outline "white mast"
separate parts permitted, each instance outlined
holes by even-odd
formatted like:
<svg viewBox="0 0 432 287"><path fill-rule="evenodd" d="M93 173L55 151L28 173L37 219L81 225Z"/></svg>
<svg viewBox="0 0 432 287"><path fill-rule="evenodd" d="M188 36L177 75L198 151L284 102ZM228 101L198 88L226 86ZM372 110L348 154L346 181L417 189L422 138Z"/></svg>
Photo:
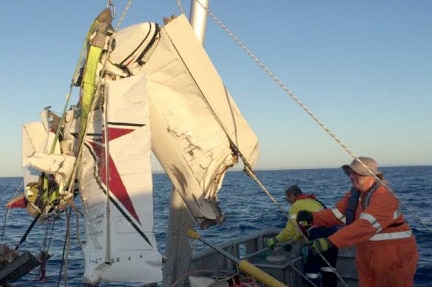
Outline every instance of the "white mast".
<svg viewBox="0 0 432 287"><path fill-rule="evenodd" d="M192 0L191 2L190 21L191 25L193 28L198 40L200 41L202 45L204 45L204 41L206 29L207 17L208 0Z"/></svg>

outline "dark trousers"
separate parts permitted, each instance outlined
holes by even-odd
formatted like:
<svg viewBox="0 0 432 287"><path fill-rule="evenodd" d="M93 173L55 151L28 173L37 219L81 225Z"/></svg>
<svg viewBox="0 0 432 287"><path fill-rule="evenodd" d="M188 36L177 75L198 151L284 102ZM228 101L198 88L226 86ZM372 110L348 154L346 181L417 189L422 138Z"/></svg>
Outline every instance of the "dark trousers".
<svg viewBox="0 0 432 287"><path fill-rule="evenodd" d="M337 277L334 271L328 266L329 263L332 268L336 268L336 264L338 253L338 248L332 247L322 254L328 263L323 260L319 254L316 255L309 251L305 261L303 269L304 273L309 280L314 284L307 282L307 286L328 287L337 287Z"/></svg>

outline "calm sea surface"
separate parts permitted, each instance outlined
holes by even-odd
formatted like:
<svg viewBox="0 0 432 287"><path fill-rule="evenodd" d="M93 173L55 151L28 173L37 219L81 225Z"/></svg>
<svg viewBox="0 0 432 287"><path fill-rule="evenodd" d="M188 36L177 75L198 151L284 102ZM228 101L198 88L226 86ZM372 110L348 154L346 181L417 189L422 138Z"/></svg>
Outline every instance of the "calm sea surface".
<svg viewBox="0 0 432 287"><path fill-rule="evenodd" d="M209 242L220 243L267 228L284 226L285 220L280 210L289 208L284 199L283 189L290 184L299 184L305 193L315 193L329 208L344 194L350 186L349 180L340 169L308 169L306 170L285 170L257 171L257 177L279 203L277 206L254 181L241 171L228 172L219 195L221 207L227 215L226 221L220 226L215 226L200 232ZM382 169L394 192L402 203L402 209L416 236L420 255L420 260L415 280L415 287L432 286L432 198L432 166L426 167L391 167ZM50 252L52 256L46 268L46 279L42 282L37 282L38 274L38 269L11 285L15 286L82 286L81 279L83 267L82 254L77 240L76 231L72 231L70 246L68 253L67 282L63 278L59 284L59 274L65 242L66 221L64 215L56 224L53 229L53 238L50 244ZM155 229L157 238L160 242L159 248L162 254L165 247L163 241L165 240L171 186L165 174L154 174L154 189ZM2 220L1 238L3 242L15 248L32 220L23 209L14 209L9 212L7 219ZM4 206L6 202L10 200L21 182L21 178L0 178L0 191L2 195L0 202L0 212L1 218L6 218L7 210ZM21 249L38 252L43 244L44 229L37 225L30 233L25 241L21 245ZM75 226L77 222L74 215L70 223ZM109 284L104 286L126 286ZM82 228L79 232L82 241ZM196 248L202 248L197 244Z"/></svg>

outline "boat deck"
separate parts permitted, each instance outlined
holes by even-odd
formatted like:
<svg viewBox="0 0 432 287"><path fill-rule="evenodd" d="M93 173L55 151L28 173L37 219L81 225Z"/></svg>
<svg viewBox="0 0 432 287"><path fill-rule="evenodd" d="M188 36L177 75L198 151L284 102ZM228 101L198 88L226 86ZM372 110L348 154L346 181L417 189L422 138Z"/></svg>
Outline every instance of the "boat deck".
<svg viewBox="0 0 432 287"><path fill-rule="evenodd" d="M218 246L219 247L233 255L240 260L246 260L278 280L290 286L302 286L302 275L300 274L302 269L302 262L300 254L301 246L300 244L291 245L291 250L287 251L282 248L271 250L265 247L265 241L279 232L279 230L273 229L269 229L251 235L240 238L234 240ZM214 250L209 248L194 254L189 271L204 270L219 270L224 271L236 269L236 263ZM355 266L355 248L339 250L337 266L337 272L344 282L339 280L338 287L353 287L357 286L357 274ZM223 286L214 282L207 285L200 286ZM192 282L198 278L191 279L191 285L195 285ZM212 276L219 276L213 272ZM203 284L203 281L199 281L199 284ZM198 280L205 280L203 278Z"/></svg>

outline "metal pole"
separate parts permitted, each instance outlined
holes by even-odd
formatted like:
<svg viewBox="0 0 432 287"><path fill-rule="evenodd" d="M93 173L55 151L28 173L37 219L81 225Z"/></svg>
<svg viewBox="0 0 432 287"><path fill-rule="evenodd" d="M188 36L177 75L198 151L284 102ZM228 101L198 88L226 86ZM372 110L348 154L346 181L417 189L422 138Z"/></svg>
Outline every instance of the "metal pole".
<svg viewBox="0 0 432 287"><path fill-rule="evenodd" d="M191 3L190 20L189 20L194 30L196 36L202 45L204 45L204 41L206 30L207 16L207 12L208 4L209 6L208 0L192 0Z"/></svg>

